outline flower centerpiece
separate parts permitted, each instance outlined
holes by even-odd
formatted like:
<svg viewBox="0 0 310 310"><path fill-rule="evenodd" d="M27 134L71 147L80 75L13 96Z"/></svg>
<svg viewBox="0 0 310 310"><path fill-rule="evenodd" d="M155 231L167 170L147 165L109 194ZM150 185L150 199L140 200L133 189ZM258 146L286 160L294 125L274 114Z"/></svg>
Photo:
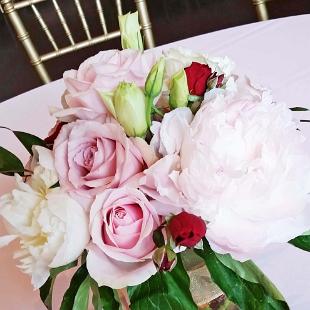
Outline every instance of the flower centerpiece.
<svg viewBox="0 0 310 310"><path fill-rule="evenodd" d="M21 248L15 255L23 272L29 274L34 288L41 290L41 297L48 309L52 308L53 283L58 274L70 268L77 267L61 305L61 309L87 309L90 290L95 309L176 309L197 309L190 286L190 279L185 261L200 261L227 298L225 304L233 303L241 309L289 309L281 294L250 259L269 245L288 242L310 252L310 207L309 203L310 181L310 155L305 149L306 140L291 110L285 104L275 102L269 90L255 85L246 77L233 75L234 64L226 57L211 57L205 54L177 48L164 51L160 57L153 51L144 52L130 47L141 48L141 41L136 14L120 17L123 51L113 50L102 52L82 63L78 69L64 72L66 90L62 98L63 108L50 111L58 121L45 140L24 132L12 131L30 153L31 159L25 166L14 154L0 146L0 173L15 176L17 187L0 198L0 214L7 226L8 234L0 237L1 247L18 238ZM214 307L210 302L205 308Z"/></svg>

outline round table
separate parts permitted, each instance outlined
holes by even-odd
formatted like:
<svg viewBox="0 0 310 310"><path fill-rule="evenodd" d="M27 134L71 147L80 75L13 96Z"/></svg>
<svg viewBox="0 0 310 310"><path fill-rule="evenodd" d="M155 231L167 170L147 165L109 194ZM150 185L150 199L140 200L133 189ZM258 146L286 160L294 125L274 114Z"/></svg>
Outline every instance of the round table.
<svg viewBox="0 0 310 310"><path fill-rule="evenodd" d="M226 55L235 61L239 73L245 73L253 80L272 89L276 101L285 101L290 107L297 106L310 107L310 15L297 16L241 26L206 34L158 47L157 52L172 46L179 46L197 50L202 50L211 55L222 56ZM254 260L258 265L276 285L285 297L291 309L301 310L310 308L310 253L306 253L287 244L270 247ZM39 136L45 137L55 121L48 113L48 106L60 106L60 98L64 90L64 84L61 79L30 91L4 102L0 103L0 126L5 126L17 130L25 131ZM29 277L21 273L12 257L12 252L18 247L16 242L6 248L0 249L0 291L1 309L16 310L40 310L45 308L40 301L38 291L33 291ZM27 161L28 155L24 148L19 144L11 133L5 130L0 130L0 145L10 150L19 156L22 160ZM55 309L59 308L60 297L68 284L68 275L62 275L57 282L55 296ZM0 195L12 189L14 185L14 179L0 174ZM310 118L310 112L298 112L295 117ZM310 123L306 123L301 126L310 138ZM4 228L0 224L0 235L4 235Z"/></svg>

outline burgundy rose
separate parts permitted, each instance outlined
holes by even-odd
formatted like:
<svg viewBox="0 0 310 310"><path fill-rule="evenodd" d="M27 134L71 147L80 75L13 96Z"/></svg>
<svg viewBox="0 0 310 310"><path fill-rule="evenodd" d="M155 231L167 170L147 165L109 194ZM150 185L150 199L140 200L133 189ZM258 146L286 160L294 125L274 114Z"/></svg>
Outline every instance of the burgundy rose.
<svg viewBox="0 0 310 310"><path fill-rule="evenodd" d="M212 70L208 65L195 62L192 62L192 63L189 67L185 68L185 71L187 79L188 88L191 95L202 96L203 96L206 91L207 87L207 82L210 77L212 74Z"/></svg>
<svg viewBox="0 0 310 310"><path fill-rule="evenodd" d="M176 245L191 247L195 246L206 234L206 224L201 218L186 212L182 212L172 218L168 225L168 228L174 241L175 241Z"/></svg>
<svg viewBox="0 0 310 310"><path fill-rule="evenodd" d="M51 145L53 145L54 142L60 132L61 129L64 124L66 123L57 121L55 125L50 131L48 134L48 138L47 136L44 140L48 146Z"/></svg>
<svg viewBox="0 0 310 310"><path fill-rule="evenodd" d="M177 257L176 253L172 250L170 246L166 245L165 245L161 247L157 249L156 249L153 255L153 261L158 271L172 271L172 269L176 266L177 262Z"/></svg>

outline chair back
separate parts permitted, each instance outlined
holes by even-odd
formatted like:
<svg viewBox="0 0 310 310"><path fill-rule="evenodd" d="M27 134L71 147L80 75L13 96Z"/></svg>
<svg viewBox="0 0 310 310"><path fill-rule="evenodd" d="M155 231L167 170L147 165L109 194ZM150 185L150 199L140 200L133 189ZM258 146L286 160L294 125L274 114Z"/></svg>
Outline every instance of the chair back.
<svg viewBox="0 0 310 310"><path fill-rule="evenodd" d="M2 12L7 16L8 20L15 31L17 37L23 46L32 64L43 82L47 83L51 81L50 77L44 65L46 61L81 49L89 46L113 39L120 36L119 30L109 32L106 22L104 13L107 11L103 6L101 0L86 0L93 1L98 15L102 30L102 34L98 36L93 37L89 28L85 14L82 6L80 0L73 0L78 15L81 22L82 29L85 33L87 39L82 41L76 42L69 27L62 9L57 0L24 0L17 2L10 0L0 0L0 7ZM40 54L35 47L20 16L19 11L26 8L30 8L46 37L50 43L52 50L44 54ZM59 47L50 30L49 26L40 13L40 3L50 1L68 40L68 45L64 47ZM139 20L146 49L154 47L154 42L152 30L147 7L146 0L134 0L139 16ZM121 0L114 0L117 14L122 15L123 13Z"/></svg>
<svg viewBox="0 0 310 310"><path fill-rule="evenodd" d="M264 21L269 19L267 6L266 3L266 2L270 0L252 0L252 4L253 4L256 10L257 16L259 21Z"/></svg>

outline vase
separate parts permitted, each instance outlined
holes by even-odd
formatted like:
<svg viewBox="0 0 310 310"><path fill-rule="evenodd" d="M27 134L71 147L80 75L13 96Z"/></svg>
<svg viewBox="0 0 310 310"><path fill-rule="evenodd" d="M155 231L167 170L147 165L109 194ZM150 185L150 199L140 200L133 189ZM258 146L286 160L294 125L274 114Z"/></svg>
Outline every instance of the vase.
<svg viewBox="0 0 310 310"><path fill-rule="evenodd" d="M236 310L239 308L228 299L218 286L214 283L208 270L203 260L198 256L191 250L187 250L182 253L182 260L183 264L189 275L190 279L190 290L193 298L199 309L207 309L205 308L216 310L223 309L232 310Z"/></svg>

